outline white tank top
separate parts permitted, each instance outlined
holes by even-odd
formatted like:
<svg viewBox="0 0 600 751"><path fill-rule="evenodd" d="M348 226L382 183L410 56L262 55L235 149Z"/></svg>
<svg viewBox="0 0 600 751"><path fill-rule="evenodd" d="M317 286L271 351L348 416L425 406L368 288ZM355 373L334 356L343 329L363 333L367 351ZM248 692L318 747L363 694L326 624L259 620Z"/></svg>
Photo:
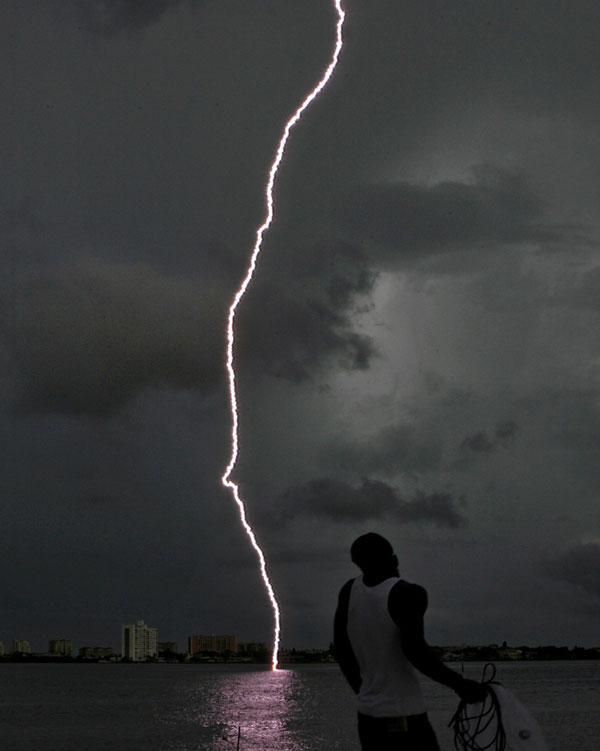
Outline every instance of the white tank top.
<svg viewBox="0 0 600 751"><path fill-rule="evenodd" d="M369 587L364 584L362 577L357 577L352 584L348 610L347 633L360 668L362 681L358 696L358 712L375 717L389 717L406 716L425 713L426 709L417 673L402 651L401 633L388 612L388 599L391 589L400 580L394 576L373 587Z"/></svg>

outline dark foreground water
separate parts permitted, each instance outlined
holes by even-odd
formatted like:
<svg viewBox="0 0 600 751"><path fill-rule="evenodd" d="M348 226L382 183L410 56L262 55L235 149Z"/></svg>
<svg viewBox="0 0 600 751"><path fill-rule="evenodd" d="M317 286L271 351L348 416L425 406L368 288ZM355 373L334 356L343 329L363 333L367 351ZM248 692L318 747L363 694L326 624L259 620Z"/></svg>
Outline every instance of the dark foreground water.
<svg viewBox="0 0 600 751"><path fill-rule="evenodd" d="M352 695L335 665L307 665L274 672L255 666L138 664L4 664L0 666L0 750L5 751L97 751L101 749L159 751L225 751L237 748L239 734L239 751L357 751ZM600 751L600 662L561 662L497 663L497 679L513 692L533 713L543 728L552 751ZM428 681L423 682L431 718L444 751L453 749L452 736L446 727L459 701L451 691ZM470 663L465 666L465 676L480 679L482 665Z"/></svg>

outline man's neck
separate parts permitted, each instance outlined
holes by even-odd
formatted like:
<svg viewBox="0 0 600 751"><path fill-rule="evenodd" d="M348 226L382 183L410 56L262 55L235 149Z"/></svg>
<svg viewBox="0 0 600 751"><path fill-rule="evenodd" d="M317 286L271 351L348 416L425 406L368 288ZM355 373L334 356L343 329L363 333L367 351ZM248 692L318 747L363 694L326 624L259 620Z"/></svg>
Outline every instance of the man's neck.
<svg viewBox="0 0 600 751"><path fill-rule="evenodd" d="M376 586L386 580L393 577L399 577L399 573L398 570L389 570L387 571L377 572L375 573L363 574L363 582L366 586L371 587Z"/></svg>

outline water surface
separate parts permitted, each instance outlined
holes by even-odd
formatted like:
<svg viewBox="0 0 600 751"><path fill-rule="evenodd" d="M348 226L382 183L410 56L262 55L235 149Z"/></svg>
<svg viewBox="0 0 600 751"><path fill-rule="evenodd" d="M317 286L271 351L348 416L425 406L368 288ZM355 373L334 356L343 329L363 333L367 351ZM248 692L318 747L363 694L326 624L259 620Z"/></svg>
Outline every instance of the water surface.
<svg viewBox="0 0 600 751"><path fill-rule="evenodd" d="M296 666L274 672L260 666L222 665L116 664L4 664L0 665L0 739L2 751L97 751L104 749L135 751L225 751L237 748L239 734L240 751L358 751L352 694L335 664ZM497 663L498 677L533 713L547 736L551 751L600 751L600 661L557 662ZM444 751L453 749L452 735L447 726L459 700L447 689L424 679L423 684L432 721ZM480 679L482 664L466 663L464 676Z"/></svg>

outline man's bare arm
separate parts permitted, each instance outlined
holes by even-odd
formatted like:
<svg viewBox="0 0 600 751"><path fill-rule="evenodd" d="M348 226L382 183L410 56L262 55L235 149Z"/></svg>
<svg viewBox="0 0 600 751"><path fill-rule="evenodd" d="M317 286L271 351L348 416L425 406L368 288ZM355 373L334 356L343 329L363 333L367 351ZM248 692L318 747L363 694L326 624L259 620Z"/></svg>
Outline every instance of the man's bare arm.
<svg viewBox="0 0 600 751"><path fill-rule="evenodd" d="M359 667L347 634L347 628L348 608L352 579L341 588L334 620L334 655L346 679L355 693L358 693L362 680Z"/></svg>
<svg viewBox="0 0 600 751"><path fill-rule="evenodd" d="M400 630L403 650L406 656L416 669L433 680L449 687L461 697L470 702L482 701L486 693L479 683L464 678L443 664L425 640L424 631L424 614L427 608L427 593L422 587L401 581L391 590L388 601L388 608L392 618Z"/></svg>

